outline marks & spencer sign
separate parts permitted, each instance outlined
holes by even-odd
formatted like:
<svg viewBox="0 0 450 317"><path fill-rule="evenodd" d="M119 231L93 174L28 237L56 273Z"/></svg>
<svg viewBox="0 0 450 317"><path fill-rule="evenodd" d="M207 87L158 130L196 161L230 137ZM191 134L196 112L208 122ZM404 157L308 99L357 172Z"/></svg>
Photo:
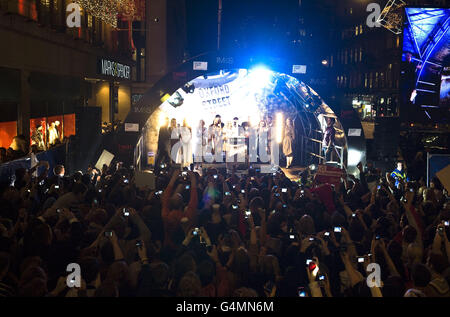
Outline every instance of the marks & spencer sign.
<svg viewBox="0 0 450 317"><path fill-rule="evenodd" d="M119 79L123 79L130 80L131 78L131 67L127 65L117 62L102 58L103 59L99 59L98 64L98 73L105 76L110 76Z"/></svg>

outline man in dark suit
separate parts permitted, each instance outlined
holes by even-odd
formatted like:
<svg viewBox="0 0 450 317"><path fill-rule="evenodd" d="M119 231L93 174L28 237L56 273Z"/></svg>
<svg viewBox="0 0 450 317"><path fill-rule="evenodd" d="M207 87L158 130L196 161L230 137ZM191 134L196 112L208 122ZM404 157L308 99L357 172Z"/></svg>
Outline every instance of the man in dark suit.
<svg viewBox="0 0 450 317"><path fill-rule="evenodd" d="M166 116L164 124L160 127L159 131L158 142L157 157L155 165L158 168L161 164L170 162L171 133L168 125L169 123L169 118L167 117Z"/></svg>

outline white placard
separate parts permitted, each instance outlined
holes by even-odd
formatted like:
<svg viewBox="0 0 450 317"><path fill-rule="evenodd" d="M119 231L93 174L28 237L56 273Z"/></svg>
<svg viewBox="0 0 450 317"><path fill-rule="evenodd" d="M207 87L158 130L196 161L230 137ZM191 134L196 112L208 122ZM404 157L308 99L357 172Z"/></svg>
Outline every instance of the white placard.
<svg viewBox="0 0 450 317"><path fill-rule="evenodd" d="M295 74L306 74L306 70L307 66L305 65L293 65L292 69L292 73Z"/></svg>
<svg viewBox="0 0 450 317"><path fill-rule="evenodd" d="M208 62L194 61L193 64L193 70L201 70L206 71L208 68Z"/></svg>
<svg viewBox="0 0 450 317"><path fill-rule="evenodd" d="M109 166L114 157L114 154L111 153L106 150L103 150L103 151L97 162L95 166L97 169L101 171L104 164L105 164L108 166Z"/></svg>
<svg viewBox="0 0 450 317"><path fill-rule="evenodd" d="M139 132L139 124L137 123L125 123L125 132Z"/></svg>
<svg viewBox="0 0 450 317"><path fill-rule="evenodd" d="M354 129L350 128L348 131L348 136L361 136L361 129Z"/></svg>

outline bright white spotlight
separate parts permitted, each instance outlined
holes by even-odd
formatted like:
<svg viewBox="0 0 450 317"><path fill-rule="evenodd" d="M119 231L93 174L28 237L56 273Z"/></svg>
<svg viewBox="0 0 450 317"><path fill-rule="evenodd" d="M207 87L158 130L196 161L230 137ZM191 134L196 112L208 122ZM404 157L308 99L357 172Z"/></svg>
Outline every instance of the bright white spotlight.
<svg viewBox="0 0 450 317"><path fill-rule="evenodd" d="M352 149L351 148L348 152L348 165L351 166L356 166L361 160L362 154L360 151Z"/></svg>
<svg viewBox="0 0 450 317"><path fill-rule="evenodd" d="M255 87L264 87L270 83L273 75L273 72L267 68L263 66L258 66L256 67L251 69L249 73L250 84Z"/></svg>
<svg viewBox="0 0 450 317"><path fill-rule="evenodd" d="M258 127L259 123L260 123L261 119L259 114L253 114L255 115L250 115L249 118L249 122L250 126L255 128Z"/></svg>
<svg viewBox="0 0 450 317"><path fill-rule="evenodd" d="M159 128L160 127L164 127L166 124L166 120L167 116L165 112L161 110L159 114L158 121Z"/></svg>
<svg viewBox="0 0 450 317"><path fill-rule="evenodd" d="M283 123L284 125L283 118L283 114L280 112L276 114L276 139L277 143L281 143L283 135L282 136L283 130Z"/></svg>

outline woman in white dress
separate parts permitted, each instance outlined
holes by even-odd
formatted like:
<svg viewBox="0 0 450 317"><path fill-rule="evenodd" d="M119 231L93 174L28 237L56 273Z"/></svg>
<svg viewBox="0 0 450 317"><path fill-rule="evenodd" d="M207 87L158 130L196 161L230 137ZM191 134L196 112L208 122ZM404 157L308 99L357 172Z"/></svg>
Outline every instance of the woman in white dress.
<svg viewBox="0 0 450 317"><path fill-rule="evenodd" d="M220 115L216 115L212 125L210 125L209 130L209 142L211 143L212 149L212 153L216 162L223 162L223 129L224 125L221 120L221 116Z"/></svg>
<svg viewBox="0 0 450 317"><path fill-rule="evenodd" d="M183 167L189 167L192 162L193 162L192 149L192 129L187 124L186 119L183 119L183 124L180 130L180 139L182 147L182 154L181 163Z"/></svg>
<svg viewBox="0 0 450 317"><path fill-rule="evenodd" d="M204 120L200 120L198 126L196 130L196 135L194 151L194 161L195 163L199 163L203 162L203 157L205 149L206 151L207 137L207 133Z"/></svg>

